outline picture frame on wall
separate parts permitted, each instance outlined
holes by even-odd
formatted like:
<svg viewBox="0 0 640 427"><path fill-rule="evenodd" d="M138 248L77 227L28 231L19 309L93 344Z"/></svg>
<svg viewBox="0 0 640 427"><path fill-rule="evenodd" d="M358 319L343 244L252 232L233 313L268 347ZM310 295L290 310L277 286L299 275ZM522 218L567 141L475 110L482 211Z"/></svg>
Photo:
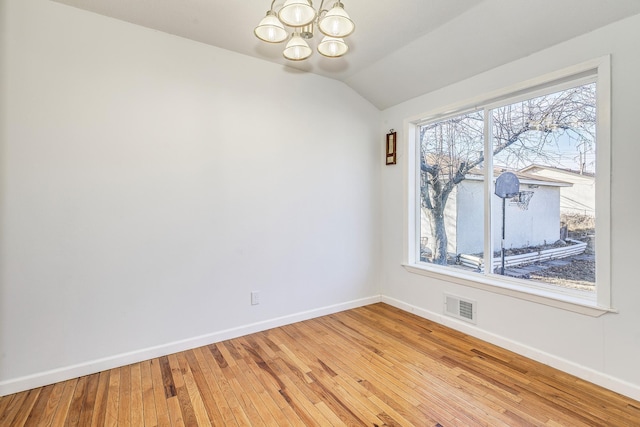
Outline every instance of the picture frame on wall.
<svg viewBox="0 0 640 427"><path fill-rule="evenodd" d="M386 165L391 165L396 164L397 142L397 134L392 129L386 136L386 149L385 153L386 161Z"/></svg>

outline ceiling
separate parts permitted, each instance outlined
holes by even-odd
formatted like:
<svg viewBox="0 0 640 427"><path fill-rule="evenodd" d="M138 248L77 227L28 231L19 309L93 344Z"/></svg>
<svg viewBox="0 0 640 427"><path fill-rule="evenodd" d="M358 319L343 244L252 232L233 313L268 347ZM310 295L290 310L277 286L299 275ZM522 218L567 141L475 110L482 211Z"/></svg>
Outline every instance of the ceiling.
<svg viewBox="0 0 640 427"><path fill-rule="evenodd" d="M287 71L291 67L342 81L379 108L383 109L530 54L626 17L640 13L640 0L341 0L356 26L355 32L345 40L351 48L345 56L335 59L326 58L316 52L308 61L292 62L281 57L284 44L265 44L254 36L253 30L269 8L271 0L52 0L68 5L279 64ZM335 0L326 0L325 8L332 5ZM319 6L321 0L314 0L314 6ZM276 0L276 8L284 2Z"/></svg>

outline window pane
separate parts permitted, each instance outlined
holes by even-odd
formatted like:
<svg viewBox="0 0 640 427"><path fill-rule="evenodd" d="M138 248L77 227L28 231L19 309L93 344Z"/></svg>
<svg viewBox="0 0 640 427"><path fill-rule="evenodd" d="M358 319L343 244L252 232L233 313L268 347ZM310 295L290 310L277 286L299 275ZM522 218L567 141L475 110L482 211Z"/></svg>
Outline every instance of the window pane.
<svg viewBox="0 0 640 427"><path fill-rule="evenodd" d="M492 196L492 240L494 251L494 273L590 291L595 291L595 215L596 85L592 83L501 107L492 111L493 125L492 129L494 161L494 175L497 179L506 172L515 174L520 183L517 192L506 197Z"/></svg>
<svg viewBox="0 0 640 427"><path fill-rule="evenodd" d="M419 127L421 172L420 199L420 261L447 266L454 268L462 268L459 253L472 253L483 250L483 187L482 174L484 142L483 137L483 112L479 111L457 116Z"/></svg>

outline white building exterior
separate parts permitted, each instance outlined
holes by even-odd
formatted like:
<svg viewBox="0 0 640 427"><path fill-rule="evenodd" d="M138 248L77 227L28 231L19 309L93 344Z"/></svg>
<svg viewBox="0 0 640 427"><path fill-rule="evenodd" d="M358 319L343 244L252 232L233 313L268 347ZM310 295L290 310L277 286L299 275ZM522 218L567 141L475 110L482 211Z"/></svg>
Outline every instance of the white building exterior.
<svg viewBox="0 0 640 427"><path fill-rule="evenodd" d="M548 179L558 180L570 183L574 185L560 188L560 209L561 213L576 214L595 216L595 176L590 173L586 173L580 174L579 172L539 165L532 165L520 171L528 174Z"/></svg>
<svg viewBox="0 0 640 427"><path fill-rule="evenodd" d="M560 238L560 190L572 184L564 182L544 179L534 179L519 172L520 191L532 191L533 195L526 209L521 209L516 202L511 199L505 200L505 248L516 248L553 243ZM484 236L483 190L484 180L481 175L467 175L466 179L456 186L450 195L445 210L445 223L448 240L448 252L455 255L464 253L469 254L482 253ZM494 251L499 250L502 232L502 198L492 195L492 226ZM431 230L428 217L424 211L421 217L421 236L431 236Z"/></svg>

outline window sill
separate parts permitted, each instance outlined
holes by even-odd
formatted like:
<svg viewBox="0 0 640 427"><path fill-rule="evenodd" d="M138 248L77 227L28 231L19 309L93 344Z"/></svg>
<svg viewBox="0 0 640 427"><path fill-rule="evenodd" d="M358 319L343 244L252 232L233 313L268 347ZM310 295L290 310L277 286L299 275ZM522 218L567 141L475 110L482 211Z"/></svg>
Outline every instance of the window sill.
<svg viewBox="0 0 640 427"><path fill-rule="evenodd" d="M402 264L408 272L445 281L488 291L574 312L594 317L598 317L606 313L616 313L615 309L597 306L595 293L587 292L578 290L564 289L538 282L533 284L528 282L520 283L516 280L500 280L500 278L490 277L478 274L450 271L445 272L427 265L413 264Z"/></svg>

